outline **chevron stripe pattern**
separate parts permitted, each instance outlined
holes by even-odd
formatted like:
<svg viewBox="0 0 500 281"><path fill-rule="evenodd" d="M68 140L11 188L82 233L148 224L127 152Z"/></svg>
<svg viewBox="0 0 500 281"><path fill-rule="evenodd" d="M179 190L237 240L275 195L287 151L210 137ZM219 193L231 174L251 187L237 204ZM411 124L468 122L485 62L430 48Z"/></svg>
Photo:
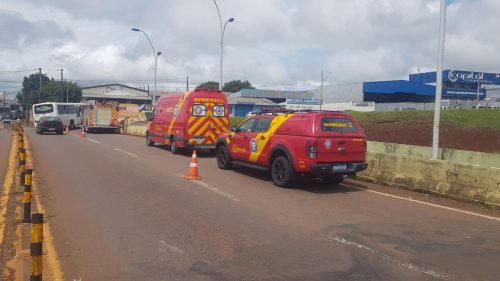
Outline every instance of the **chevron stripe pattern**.
<svg viewBox="0 0 500 281"><path fill-rule="evenodd" d="M215 144L217 137L221 134L227 131L229 124L229 120L227 116L219 117L213 116L213 111L214 103L207 103L203 104L207 107L207 115L202 117L192 116L188 119L188 133L191 137L189 139L189 143L196 144ZM197 141L194 139L200 137L204 137L203 141ZM192 115L192 107L189 111L190 115Z"/></svg>

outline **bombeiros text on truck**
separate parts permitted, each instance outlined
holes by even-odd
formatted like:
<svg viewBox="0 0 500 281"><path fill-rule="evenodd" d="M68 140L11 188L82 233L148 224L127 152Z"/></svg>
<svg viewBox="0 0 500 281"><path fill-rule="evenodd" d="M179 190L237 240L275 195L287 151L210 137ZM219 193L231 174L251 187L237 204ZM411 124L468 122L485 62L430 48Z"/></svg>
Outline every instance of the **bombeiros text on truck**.
<svg viewBox="0 0 500 281"><path fill-rule="evenodd" d="M169 145L173 154L178 153L180 149L207 149L214 150L216 141L218 136L228 131L229 123L229 114L226 96L221 91L213 89L196 89L189 92L169 94L160 97L155 106L153 116L149 118L149 122L146 133L146 142L148 146L152 146L156 143Z"/></svg>

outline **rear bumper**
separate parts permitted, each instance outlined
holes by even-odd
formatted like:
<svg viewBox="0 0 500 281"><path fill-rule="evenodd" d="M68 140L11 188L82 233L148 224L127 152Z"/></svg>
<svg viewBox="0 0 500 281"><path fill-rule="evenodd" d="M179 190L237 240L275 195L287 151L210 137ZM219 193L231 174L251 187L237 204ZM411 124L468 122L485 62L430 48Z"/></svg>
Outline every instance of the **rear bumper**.
<svg viewBox="0 0 500 281"><path fill-rule="evenodd" d="M315 176L320 177L324 176L343 175L350 175L363 171L367 169L368 165L366 162L357 162L355 163L346 163L346 169L344 170L333 170L333 163L317 164L311 166L310 171L309 173Z"/></svg>

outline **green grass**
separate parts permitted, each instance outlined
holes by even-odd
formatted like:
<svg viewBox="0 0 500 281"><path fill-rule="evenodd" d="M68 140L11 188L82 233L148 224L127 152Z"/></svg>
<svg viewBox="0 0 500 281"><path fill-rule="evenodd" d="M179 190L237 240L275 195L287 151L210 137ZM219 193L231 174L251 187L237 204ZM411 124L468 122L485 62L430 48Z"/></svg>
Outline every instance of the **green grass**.
<svg viewBox="0 0 500 281"><path fill-rule="evenodd" d="M441 123L446 123L468 128L484 128L500 130L500 109L449 109L441 111ZM377 123L408 122L433 122L433 111L423 111L413 110L411 111L372 112L348 112L351 114L360 122L362 126Z"/></svg>
<svg viewBox="0 0 500 281"><path fill-rule="evenodd" d="M468 128L484 128L500 130L500 109L450 109L446 110L441 110L441 123L446 123ZM363 126L371 124L380 123L405 122L428 122L432 123L434 116L433 111L425 110L412 110L408 111L373 112L359 112L349 111L348 113L353 115L361 124ZM247 117L230 117L230 126L236 126Z"/></svg>

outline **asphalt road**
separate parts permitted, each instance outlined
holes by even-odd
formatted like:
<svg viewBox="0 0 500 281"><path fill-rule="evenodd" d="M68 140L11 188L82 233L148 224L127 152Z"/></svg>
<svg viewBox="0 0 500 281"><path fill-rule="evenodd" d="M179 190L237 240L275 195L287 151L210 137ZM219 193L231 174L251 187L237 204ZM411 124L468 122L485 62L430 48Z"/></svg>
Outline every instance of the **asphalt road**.
<svg viewBox="0 0 500 281"><path fill-rule="evenodd" d="M0 128L0 185L3 185L5 178L6 172L8 165L8 160L11 147L12 139L12 131L7 129Z"/></svg>
<svg viewBox="0 0 500 281"><path fill-rule="evenodd" d="M50 219L55 245L66 280L229 280L487 280L498 280L500 273L500 221L462 213L364 191L346 185L332 187L315 180L303 180L295 189L276 188L265 173L238 169L234 171L218 170L213 156L200 153L198 161L201 182L182 179L188 169L191 155L172 155L166 148L146 146L142 138L118 135L90 134L82 140L75 131L67 135L38 135L26 128L31 144L43 203Z"/></svg>

